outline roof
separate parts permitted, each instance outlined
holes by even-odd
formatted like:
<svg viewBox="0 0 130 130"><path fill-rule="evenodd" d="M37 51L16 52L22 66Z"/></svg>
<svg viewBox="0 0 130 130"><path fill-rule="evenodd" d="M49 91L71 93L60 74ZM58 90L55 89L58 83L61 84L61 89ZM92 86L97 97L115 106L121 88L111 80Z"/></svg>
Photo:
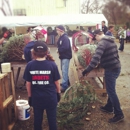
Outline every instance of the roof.
<svg viewBox="0 0 130 130"><path fill-rule="evenodd" d="M108 23L108 22L104 15L102 14L62 14L64 15L47 16L1 16L0 25L1 26L13 27L18 26L33 26L42 25L46 26L53 25L60 25L58 24L67 25L73 25L90 26L94 26L98 24L102 24L101 23L102 20L106 21L106 26Z"/></svg>

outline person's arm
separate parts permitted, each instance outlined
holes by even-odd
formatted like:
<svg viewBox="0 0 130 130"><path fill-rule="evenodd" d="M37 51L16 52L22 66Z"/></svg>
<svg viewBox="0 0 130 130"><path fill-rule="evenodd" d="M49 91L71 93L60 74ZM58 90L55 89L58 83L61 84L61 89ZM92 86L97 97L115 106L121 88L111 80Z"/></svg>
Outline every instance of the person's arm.
<svg viewBox="0 0 130 130"><path fill-rule="evenodd" d="M23 78L26 82L26 86L28 95L28 103L31 107L32 105L32 99L31 95L32 97L31 90L31 82L32 78L30 72L29 65L27 63L27 65L24 72Z"/></svg>
<svg viewBox="0 0 130 130"><path fill-rule="evenodd" d="M92 42L92 38L89 37L89 43L91 43Z"/></svg>
<svg viewBox="0 0 130 130"><path fill-rule="evenodd" d="M28 103L31 107L32 105L32 100L31 87L31 82L26 81L26 86L28 94Z"/></svg>
<svg viewBox="0 0 130 130"><path fill-rule="evenodd" d="M88 66L82 73L82 74L84 77L86 73L86 75L98 65L103 54L105 49L105 46L102 42L100 45L100 42L96 50L94 55L91 60L89 65Z"/></svg>
<svg viewBox="0 0 130 130"><path fill-rule="evenodd" d="M30 61L31 61L29 52L27 51L30 51L25 48L27 47L25 45L24 52L24 57L27 63ZM31 53L32 52L30 52L30 53Z"/></svg>
<svg viewBox="0 0 130 130"><path fill-rule="evenodd" d="M2 44L5 39L4 37L0 39L0 46Z"/></svg>
<svg viewBox="0 0 130 130"><path fill-rule="evenodd" d="M61 93L60 86L60 80L59 80L55 81L55 82L57 93Z"/></svg>
<svg viewBox="0 0 130 130"><path fill-rule="evenodd" d="M56 80L58 81L55 81L57 93L57 101L59 102L61 98L61 94L60 85L60 80Z"/></svg>
<svg viewBox="0 0 130 130"><path fill-rule="evenodd" d="M26 81L26 85L28 96L28 103L31 107L32 105L32 101L31 88L31 82Z"/></svg>
<svg viewBox="0 0 130 130"><path fill-rule="evenodd" d="M26 85L28 96L29 97L31 97L31 82L26 81Z"/></svg>
<svg viewBox="0 0 130 130"><path fill-rule="evenodd" d="M126 39L126 29L124 32L124 39Z"/></svg>
<svg viewBox="0 0 130 130"><path fill-rule="evenodd" d="M61 94L60 85L60 76L57 65L54 63L54 67L53 70L54 68L53 76L54 82L56 86L57 98L57 102L59 102L61 98Z"/></svg>

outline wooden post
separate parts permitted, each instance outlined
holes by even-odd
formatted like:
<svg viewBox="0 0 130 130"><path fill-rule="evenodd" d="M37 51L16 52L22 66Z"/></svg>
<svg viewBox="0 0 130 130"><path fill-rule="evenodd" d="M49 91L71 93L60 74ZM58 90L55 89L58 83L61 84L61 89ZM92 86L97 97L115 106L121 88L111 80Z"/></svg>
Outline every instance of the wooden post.
<svg viewBox="0 0 130 130"><path fill-rule="evenodd" d="M15 96L14 81L12 72L9 73L1 74L0 75L0 130L11 130L13 128L13 124L14 125L17 118L16 111L16 100ZM16 117L13 117L12 110L12 104L14 104L14 116Z"/></svg>

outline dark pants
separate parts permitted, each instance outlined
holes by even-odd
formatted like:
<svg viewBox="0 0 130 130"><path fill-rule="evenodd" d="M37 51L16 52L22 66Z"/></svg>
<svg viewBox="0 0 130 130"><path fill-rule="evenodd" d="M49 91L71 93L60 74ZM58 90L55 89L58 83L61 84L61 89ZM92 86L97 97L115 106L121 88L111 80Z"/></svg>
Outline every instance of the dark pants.
<svg viewBox="0 0 130 130"><path fill-rule="evenodd" d="M116 85L116 80L120 73L120 68L118 69L116 69L112 71L109 70L105 70L105 76L106 88L108 96L108 100L106 105L104 106L107 108L111 111L114 109L114 114L117 115L123 115L122 110L121 110L119 101L118 97L116 93L116 87L115 89Z"/></svg>
<svg viewBox="0 0 130 130"><path fill-rule="evenodd" d="M122 51L124 50L124 39L122 38L120 38L120 45L119 50Z"/></svg>
<svg viewBox="0 0 130 130"><path fill-rule="evenodd" d="M51 40L51 44L54 45L55 43L55 36L54 35L50 35Z"/></svg>
<svg viewBox="0 0 130 130"><path fill-rule="evenodd" d="M35 107L33 108L34 112L34 130L44 130L42 128L43 114L45 109L43 109ZM49 130L57 130L56 119L56 105L55 107L47 109L46 110L48 120L49 126Z"/></svg>
<svg viewBox="0 0 130 130"><path fill-rule="evenodd" d="M126 39L126 43L129 42L130 42L130 36L127 36Z"/></svg>

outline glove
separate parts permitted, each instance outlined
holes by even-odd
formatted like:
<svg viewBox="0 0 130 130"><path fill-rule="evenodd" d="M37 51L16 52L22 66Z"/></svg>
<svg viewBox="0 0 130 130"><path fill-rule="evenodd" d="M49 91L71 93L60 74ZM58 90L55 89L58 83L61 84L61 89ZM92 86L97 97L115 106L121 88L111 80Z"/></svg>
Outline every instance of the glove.
<svg viewBox="0 0 130 130"><path fill-rule="evenodd" d="M3 36L4 38L8 38L11 33L9 32L11 31L6 31Z"/></svg>
<svg viewBox="0 0 130 130"><path fill-rule="evenodd" d="M59 93L57 93L57 101L59 102L61 98L61 94Z"/></svg>
<svg viewBox="0 0 130 130"><path fill-rule="evenodd" d="M84 70L82 73L83 76L86 76L84 75L88 73L87 70Z"/></svg>
<svg viewBox="0 0 130 130"><path fill-rule="evenodd" d="M31 107L32 105L32 97L28 97L28 103Z"/></svg>

